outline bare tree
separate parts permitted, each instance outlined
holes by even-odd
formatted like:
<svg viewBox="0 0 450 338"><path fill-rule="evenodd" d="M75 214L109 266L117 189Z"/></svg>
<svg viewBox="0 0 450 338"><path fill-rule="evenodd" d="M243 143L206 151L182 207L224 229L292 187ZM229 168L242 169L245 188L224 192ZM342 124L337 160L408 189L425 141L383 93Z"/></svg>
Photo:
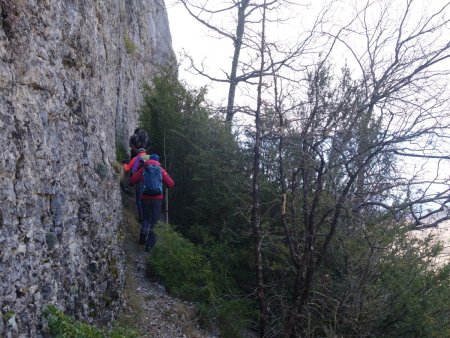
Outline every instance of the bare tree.
<svg viewBox="0 0 450 338"><path fill-rule="evenodd" d="M234 112L233 112L236 88L239 81L237 74L238 65L248 16L258 7L253 6L249 6L251 0L244 0L236 1L231 4L222 4L220 8L212 9L207 8L208 3L200 5L196 5L186 0L180 0L180 1L192 17L221 36L231 39L233 43L233 55L230 72L228 78L225 80L214 78L213 81L228 82L229 84L228 97L226 112L226 121L231 122L233 118ZM230 11L236 11L236 24L234 33L227 31L225 28L212 25L210 22L202 18L202 14L210 15L219 14ZM198 70L201 74L207 74L202 71Z"/></svg>
<svg viewBox="0 0 450 338"><path fill-rule="evenodd" d="M350 215L360 226L364 226L364 213L384 210L414 228L435 226L450 217L447 206L450 201L449 177L437 176L420 180L416 174L399 166L403 158L408 157L445 161L450 159L443 148L437 146L445 140L450 128L449 99L443 80L448 74L448 68L439 68L450 56L450 43L443 37L448 35L449 13L446 4L425 15L413 27L410 15L414 1L407 1L400 18L388 18L388 7L382 1L370 1L362 8L357 8L355 16L348 25L334 33L324 32L324 36L332 36L332 46L309 75L307 98L299 107L296 115L291 115L290 135L286 135L286 119L280 121L283 133L280 137L280 154L287 150L298 163L288 174L280 161L280 175L290 175L291 218L289 224L283 211L281 220L286 230L295 273L290 306L285 310L284 337L301 335L316 272L326 257L337 230ZM348 70L344 71L338 86L333 85L332 74L327 63L338 43L342 43L354 56L358 69L352 72L361 76L358 80L352 80ZM350 41L355 41L354 34L365 37L364 49L359 50ZM424 222L437 212L441 217L434 222ZM445 187L437 192L431 188L440 183ZM287 193L282 183L282 196ZM435 202L436 208L428 209Z"/></svg>
<svg viewBox="0 0 450 338"><path fill-rule="evenodd" d="M260 312L260 337L265 337L267 328L267 310L265 298L264 284L263 267L262 246L263 236L261 227L260 206L260 191L259 187L260 181L260 157L261 135L261 123L260 119L262 103L263 72L265 65L265 34L266 12L266 7L262 6L262 26L260 42L260 69L257 90L257 95L255 115L255 140L253 154L252 187L252 198L251 219L252 227L255 239L255 261L257 285L257 297L259 302ZM264 0L264 5L267 3Z"/></svg>
<svg viewBox="0 0 450 338"><path fill-rule="evenodd" d="M400 3L394 1L371 0L356 4L353 13L346 12L342 17L350 17L345 25L328 27L321 15L313 27L322 26L321 56L310 66L306 67L304 55L306 41L313 42L312 37L278 59L270 52L278 50L277 45L268 43L264 31L256 48L247 43L244 47L259 51L252 64L246 63L242 74L237 73L241 49L234 54L230 75L224 79L209 77L213 80L230 83L226 121L231 122L235 111L234 102L237 83L258 79L255 118L255 140L253 157L252 222L255 237L258 298L260 302L261 334L267 333L268 315L266 294L267 286L264 282L263 241L260 213L260 195L261 143L265 136L261 128L265 108L272 110L279 119L272 132L277 140L278 178L280 185L281 224L284 229L290 256L291 288L283 301L282 332L284 337L303 336L317 272L327 258L328 252L339 230L348 226L364 230L367 219L373 214L390 214L390 221L402 222L413 230L436 226L444 220L449 219L450 187L449 177L441 176L440 167L449 164L448 137L450 130L450 102L446 79L450 74L448 63L450 57L449 26L450 22L449 3L440 5L432 1L421 17L413 16L416 1L410 0ZM229 34L201 19L203 13L212 14L230 9L243 9L244 33L249 12L259 8L265 12L266 7L252 6L252 1L237 1L230 6L212 10L197 6L197 12L190 15L234 42L234 47L243 48L243 40L235 44L237 34ZM423 160L417 168L422 169L434 160L436 176L422 176L407 159ZM280 78L289 83L291 104L287 108L283 105L279 89ZM345 53L350 56L340 76L337 80L331 63ZM273 107L264 104L264 89L272 85L274 92ZM305 68L309 69L298 83L290 79L289 72L299 72ZM180 0L188 7L188 0ZM196 70L207 75L201 68Z"/></svg>
<svg viewBox="0 0 450 338"><path fill-rule="evenodd" d="M262 7L266 11L276 11L285 6L292 5L289 0L273 0L269 1L253 0L243 0L224 2L218 8L217 3L210 1L204 1L200 4L192 0L178 0L191 16L220 37L231 40L233 44L233 52L229 71L222 70L224 77L213 76L202 67L198 67L192 59L190 59L192 68L198 73L212 81L228 84L228 90L225 120L231 124L236 111L235 101L237 88L240 83L250 83L256 85L260 74L269 75L272 66L266 63L262 69L254 66L258 64L259 52L259 41L260 33L258 28L263 19L260 15ZM313 28L306 34L301 43L297 43L294 47L288 47L282 52L281 44L277 44L278 58L271 58L275 68L279 69L288 66L293 59L304 51L313 34L315 27L323 20L319 16L313 24ZM219 23L213 23L214 16L221 17L233 17L235 22L224 27ZM249 55L247 60L241 60L241 55L243 50L247 51ZM269 21L267 14L264 20ZM321 16L326 15L322 12Z"/></svg>

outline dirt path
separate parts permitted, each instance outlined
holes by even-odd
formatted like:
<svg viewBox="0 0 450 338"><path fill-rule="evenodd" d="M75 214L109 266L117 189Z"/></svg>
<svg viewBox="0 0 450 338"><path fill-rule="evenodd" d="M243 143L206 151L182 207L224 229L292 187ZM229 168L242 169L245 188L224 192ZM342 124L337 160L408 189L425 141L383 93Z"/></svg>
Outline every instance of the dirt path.
<svg viewBox="0 0 450 338"><path fill-rule="evenodd" d="M196 338L217 337L203 332L198 325L195 306L188 302L169 296L163 286L150 280L147 276L147 270L146 259L150 259L148 254L144 252L143 247L137 243L139 228L133 208L133 200L129 199L124 209L123 235L126 258L124 299L125 303L125 311L117 318L120 326L132 328L138 332L139 337L178 338Z"/></svg>

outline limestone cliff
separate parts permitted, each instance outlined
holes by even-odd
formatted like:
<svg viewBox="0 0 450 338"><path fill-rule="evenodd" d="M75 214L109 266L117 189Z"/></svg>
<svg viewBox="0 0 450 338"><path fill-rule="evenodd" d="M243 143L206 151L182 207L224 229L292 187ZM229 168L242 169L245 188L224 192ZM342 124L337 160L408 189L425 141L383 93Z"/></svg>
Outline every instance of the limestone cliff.
<svg viewBox="0 0 450 338"><path fill-rule="evenodd" d="M0 337L37 337L42 330L41 313L46 304L53 303L79 318L111 319L119 306L123 281L122 256L118 238L118 227L121 220L121 199L116 175L113 169L117 143L125 144L129 134L136 126L143 82L150 80L158 65L172 61L171 39L163 0L51 0L0 0L0 277Z"/></svg>

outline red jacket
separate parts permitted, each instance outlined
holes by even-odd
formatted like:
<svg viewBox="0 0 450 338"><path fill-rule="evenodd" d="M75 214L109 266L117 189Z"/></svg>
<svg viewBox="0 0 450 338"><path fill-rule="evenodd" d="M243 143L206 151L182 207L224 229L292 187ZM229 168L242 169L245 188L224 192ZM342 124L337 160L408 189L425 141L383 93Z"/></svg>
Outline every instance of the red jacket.
<svg viewBox="0 0 450 338"><path fill-rule="evenodd" d="M144 167L142 167L130 178L130 183L134 185L140 182L143 182L143 174L144 168L145 166L150 165L157 165L161 167L161 171L163 181L165 185L169 188L173 188L174 184L174 183L173 179L172 179L164 168L162 168L159 162L155 160L146 160L144 163ZM155 196L142 194L141 200L142 199L164 199L163 194L157 195Z"/></svg>

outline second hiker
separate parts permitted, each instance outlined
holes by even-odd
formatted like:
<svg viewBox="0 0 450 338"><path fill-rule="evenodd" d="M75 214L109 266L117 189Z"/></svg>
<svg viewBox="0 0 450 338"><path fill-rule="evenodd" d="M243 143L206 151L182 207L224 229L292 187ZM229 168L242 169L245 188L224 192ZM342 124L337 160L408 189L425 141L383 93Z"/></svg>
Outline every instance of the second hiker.
<svg viewBox="0 0 450 338"><path fill-rule="evenodd" d="M133 135L129 138L129 143L131 155L131 160L127 163L123 163L123 169L125 173L130 173L132 177L132 175L138 170L141 163L141 159L148 160L150 156L146 153L150 148L150 139L148 135L144 130L140 128L136 128ZM136 205L139 222L142 222L143 216L142 206L141 201L141 186L138 184L136 187L136 192L135 196L136 200Z"/></svg>
<svg viewBox="0 0 450 338"><path fill-rule="evenodd" d="M158 155L152 154L149 160L143 160L143 166L131 177L130 182L132 184L140 184L142 187L142 193L141 197L143 216L140 232L140 243L145 245L145 251L147 251L155 245L156 241L156 236L154 232L154 227L160 218L163 199L163 183L169 188L174 187L174 182L165 169L161 167Z"/></svg>

